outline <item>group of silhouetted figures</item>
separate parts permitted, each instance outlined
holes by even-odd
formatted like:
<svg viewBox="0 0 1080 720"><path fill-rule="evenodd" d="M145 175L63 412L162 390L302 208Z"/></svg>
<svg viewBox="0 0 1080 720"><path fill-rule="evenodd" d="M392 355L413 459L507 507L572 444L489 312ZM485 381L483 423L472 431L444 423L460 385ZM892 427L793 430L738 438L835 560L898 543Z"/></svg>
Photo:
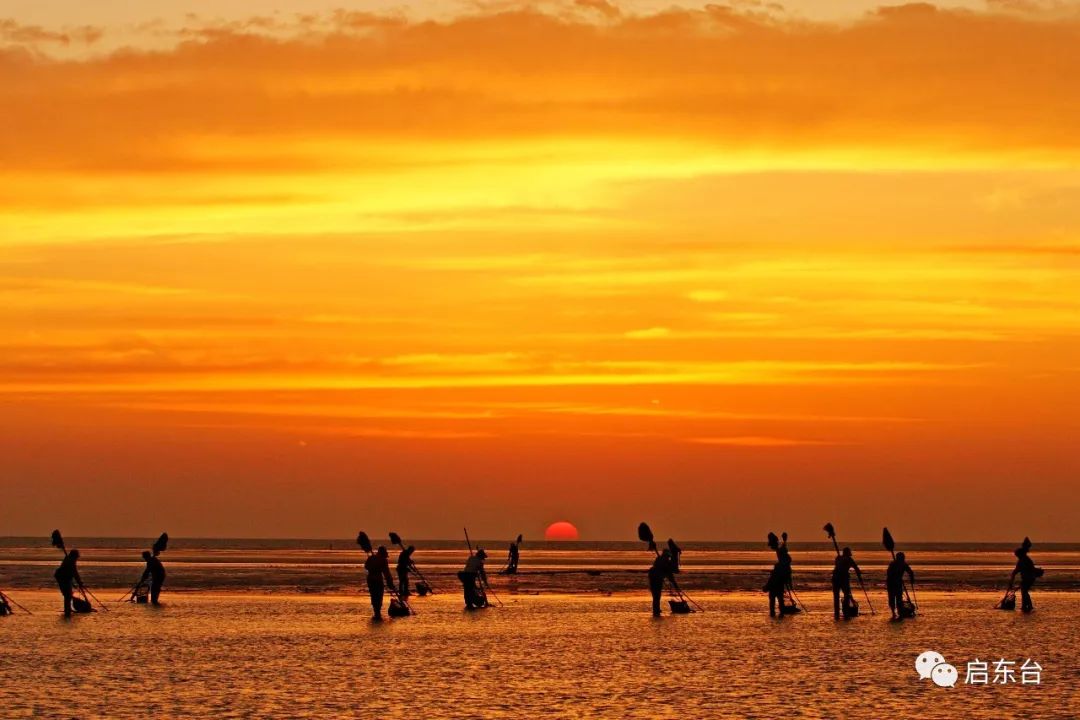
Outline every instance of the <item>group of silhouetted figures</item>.
<svg viewBox="0 0 1080 720"><path fill-rule="evenodd" d="M54 530L51 536L52 545L63 552L63 559L53 575L63 599L63 612L66 618L75 613L89 613L94 611L92 600L98 603L104 610L108 609L84 584L78 568L80 553L78 549L68 550L59 530ZM158 605L165 578L165 569L158 556L167 548L168 535L163 533L150 549L141 553L146 567L137 583L121 600ZM13 606L27 612L31 612L0 591L0 616L13 614Z"/></svg>
<svg viewBox="0 0 1080 720"><path fill-rule="evenodd" d="M873 614L873 607L866 590L862 572L849 546L840 549L833 526L830 522L824 528L832 541L836 554L830 578L834 619L848 619L859 615L860 607L852 589L851 575L853 571ZM885 581L889 608L893 621L916 617L917 609L915 594L915 573L907 561L905 552L895 552L895 543L887 528L883 528L883 544L893 556L886 570ZM771 616L796 614L805 610L794 592L792 561L787 545L788 536L785 531L780 539L770 531L767 544L776 552L776 560L764 589L769 595L769 611ZM1005 596L996 606L1001 609L1015 610L1015 581L1019 575L1023 612L1031 612L1033 608L1030 591L1036 581L1044 573L1028 555L1032 542L1027 537L1014 552L1018 562L1011 574Z"/></svg>
<svg viewBox="0 0 1080 720"><path fill-rule="evenodd" d="M414 594L410 576L415 575L421 580L415 584L416 594L422 597L436 592L432 585L423 575L414 562L415 545L405 545L397 533L390 532L391 542L400 548L396 563L397 583L390 574L389 552L384 545L374 549L366 533L359 532L357 542L368 556L364 564L367 588L371 603L374 621L382 621L385 596L388 592L392 597L386 611L390 617L404 617L414 613L408 599ZM489 606L488 593L499 600L491 587L485 567L487 552L481 547L474 551L466 530L466 539L469 555L464 567L457 575L461 583L465 609L478 610ZM501 574L513 575L517 573L520 554L519 547L524 538L519 534L509 547L507 563Z"/></svg>
<svg viewBox="0 0 1080 720"><path fill-rule="evenodd" d="M396 533L390 533L391 541L400 548L396 563L396 582L391 574L388 549L383 545L374 550L366 533L360 532L356 540L368 556L363 563L366 574L366 582L375 620L382 620L385 596L390 593L391 599L386 612L393 618L414 614L408 600L413 594L424 596L436 592L413 561L416 546L406 545ZM63 558L54 576L63 599L63 612L68 618L74 613L94 613L94 600L104 610L108 609L84 584L78 568L79 549L68 549L59 530L54 530L51 537L52 545L63 552ZM145 568L135 585L117 602L125 600L158 606L166 575L164 566L158 555L167 549L168 535L164 532L150 549L142 552ZM481 548L474 549L469 541L469 557L458 577L462 585L466 609L481 609L489 606L488 592L498 599L491 588L485 568L487 553ZM518 571L522 535L509 545L507 563L500 574L515 575ZM14 608L25 609L0 590L0 616L12 614ZM413 574L420 579L412 584Z"/></svg>
<svg viewBox="0 0 1080 720"><path fill-rule="evenodd" d="M414 614L408 600L414 593L420 597L436 592L414 562L415 545L406 546L396 533L390 533L391 541L400 548L396 563L396 583L391 573L388 548L381 546L374 550L367 534L360 532L357 541L367 555L364 566L374 620L382 620L386 593L392 596L387 611L392 618ZM675 576L680 572L681 548L670 538L661 552L646 522L639 525L638 535L656 555L647 575L654 616L660 616L662 598L666 589L672 614L686 614L702 608L680 588ZM874 609L863 580L863 574L850 547L840 548L831 522L824 527L836 552L831 578L834 619L850 619L860 614L860 605L852 589L853 572L873 615ZM807 611L794 591L793 564L786 531L779 537L770 531L767 543L777 557L763 589L769 596L769 615L781 617ZM892 556L884 577L892 620L916 617L917 609L915 594L915 574L902 551L898 552L887 528L883 529L883 544ZM78 571L79 550L68 550L58 529L52 533L52 544L65 554L54 576L62 596L64 616L94 611L92 600L105 607L85 586ZM489 608L489 593L499 602L490 584L484 564L488 556L483 547L474 550L466 532L469 556L458 575L466 610ZM1031 542L1027 537L1014 553L1017 560L1005 594L996 608L1015 611L1017 588L1021 595L1021 611L1032 612L1031 589L1043 573L1030 556ZM141 552L146 567L135 585L121 600L158 606L166 574L159 556L167 547L168 535L164 532L149 550ZM518 572L522 535L509 545L507 563L499 574L514 575ZM12 614L13 606L26 610L0 591L0 615ZM413 586L412 575L420 579Z"/></svg>
<svg viewBox="0 0 1080 720"><path fill-rule="evenodd" d="M668 540L666 549L660 551L647 524L641 523L638 536L657 554L648 574L653 616L661 616L661 601L666 587L672 614L685 614L701 608L679 586L675 577L679 570L681 550L672 539ZM830 578L834 620L849 619L860 615L860 605L852 589L853 572L873 615L874 609L865 585L862 572L850 547L840 547L832 523L827 523L824 527L836 553ZM788 548L788 535L785 531L780 538L770 531L767 542L777 558L762 589L769 595L769 615L773 617L798 614L807 610L794 591L792 558ZM896 621L915 617L918 609L915 593L915 574L904 553L895 551L895 543L888 529L883 528L882 544L891 553L891 561L886 569L885 582L891 618ZM1015 610L1015 584L1018 576L1023 612L1030 612L1034 609L1029 591L1043 572L1028 555L1033 543L1026 536L1023 542L1014 552L1017 562L1011 574L1005 595L995 607L1005 610Z"/></svg>
<svg viewBox="0 0 1080 720"><path fill-rule="evenodd" d="M52 545L64 553L63 559L54 576L63 598L64 615L70 617L73 612L80 613L93 612L93 606L90 599L98 600L86 587L79 573L77 564L80 557L79 549L67 550L59 529L52 532ZM157 607L160 603L160 595L166 576L164 565L158 556L167 549L168 537L167 533L163 533L153 545L151 549L142 552L141 556L145 564L144 570L134 587L120 599L142 604L149 603Z"/></svg>
<svg viewBox="0 0 1080 720"><path fill-rule="evenodd" d="M798 614L804 610L794 591L792 559L787 547L788 536L785 531L779 541L773 532L769 534L769 546L774 549L777 558L764 588L769 596L769 616ZM837 544L834 564L830 577L834 619L851 618L859 615L859 605L852 590L851 575L853 571L865 594L862 571L855 559L851 547L844 547L841 551ZM886 587L890 612L894 620L915 617L916 607L913 599L915 582L914 572L906 560L905 552L895 552L886 572ZM911 592L909 595L904 579L905 573L910 580Z"/></svg>

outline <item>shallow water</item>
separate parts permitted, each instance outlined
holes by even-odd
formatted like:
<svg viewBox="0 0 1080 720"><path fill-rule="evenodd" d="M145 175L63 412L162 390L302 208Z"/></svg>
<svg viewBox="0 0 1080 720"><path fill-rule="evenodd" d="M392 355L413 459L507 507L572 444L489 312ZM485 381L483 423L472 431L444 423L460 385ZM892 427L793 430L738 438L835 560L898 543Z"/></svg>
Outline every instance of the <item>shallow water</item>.
<svg viewBox="0 0 1080 720"><path fill-rule="evenodd" d="M361 580L363 556L354 542L318 540L206 540L175 538L163 558L169 573L168 584L171 591L224 591L338 593L356 590ZM507 593L578 592L596 594L640 589L652 557L642 543L583 542L579 543L526 543L522 551L520 575L497 580ZM929 590L985 589L1002 591L1015 561L1010 544L917 544L904 546L921 586ZM713 543L684 543L682 583L687 589L702 591L733 590L760 590L776 557L763 543ZM143 568L139 555L154 539L68 538L70 546L82 549L81 572L90 588L121 588L133 584ZM52 589L52 573L60 561L60 553L43 538L0 538L0 589ZM1038 544L1032 556L1047 573L1038 583L1039 590L1080 590L1080 546L1073 544ZM417 541L416 563L435 586L452 587L468 553L462 541ZM835 551L826 543L791 544L796 588L807 590L826 589ZM884 571L890 556L877 544L852 544L872 591L884 594ZM490 550L489 571L495 572L505 564L505 543L479 541Z"/></svg>
<svg viewBox="0 0 1080 720"><path fill-rule="evenodd" d="M707 612L652 620L645 594L502 596L507 606L466 614L454 594L415 599L416 617L371 624L365 600L357 595L229 595L194 592L171 594L161 609L126 604L68 621L58 615L58 594L23 590L16 598L36 614L0 618L0 717L154 718L419 717L444 718L686 718L739 717L1074 718L1080 703L1080 641L1076 633L1080 593L1042 593L1036 597L1038 611L1030 616L991 610L996 594L923 593L923 615L912 621L892 624L880 615L835 623L828 612L830 598L818 592L801 596L812 612L782 620L769 619L762 594L708 592L699 597ZM932 647L964 672L968 659L1036 659L1043 668L1041 684L938 687L916 677L914 657Z"/></svg>

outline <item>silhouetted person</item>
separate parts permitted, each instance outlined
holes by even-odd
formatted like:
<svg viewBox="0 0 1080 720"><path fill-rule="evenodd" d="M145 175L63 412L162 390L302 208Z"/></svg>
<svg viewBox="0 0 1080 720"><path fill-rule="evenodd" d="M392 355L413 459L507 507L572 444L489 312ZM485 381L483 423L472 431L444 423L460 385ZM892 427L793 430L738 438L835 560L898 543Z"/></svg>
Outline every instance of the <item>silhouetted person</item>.
<svg viewBox="0 0 1080 720"><path fill-rule="evenodd" d="M65 555L61 564L54 574L64 601L64 615L70 618L75 587L82 587L82 581L77 568L77 562L80 556L78 549L73 549Z"/></svg>
<svg viewBox="0 0 1080 720"><path fill-rule="evenodd" d="M778 611L783 616L785 609L785 595L792 587L792 563L790 555L786 547L786 535L785 544L780 546L776 552L777 558L766 586L769 593L769 608L770 616L775 616Z"/></svg>
<svg viewBox="0 0 1080 720"><path fill-rule="evenodd" d="M912 585L914 585L915 577L912 569L906 561L905 553L901 551L897 553L895 557L887 567L886 582L889 606L893 619L903 618L904 596L903 576L905 572L909 575Z"/></svg>
<svg viewBox="0 0 1080 720"><path fill-rule="evenodd" d="M478 583L487 584L487 578L484 566L484 562L487 556L483 548L478 548L475 554L470 555L463 570L457 575L463 586L463 592L466 609L482 608L487 606L486 594Z"/></svg>
<svg viewBox="0 0 1080 720"><path fill-rule="evenodd" d="M673 539L669 538L667 543L670 553L672 569L672 573L680 573L680 565L682 550L675 542Z"/></svg>
<svg viewBox="0 0 1080 720"><path fill-rule="evenodd" d="M0 616L11 615L13 611L9 603L7 598L0 592Z"/></svg>
<svg viewBox="0 0 1080 720"><path fill-rule="evenodd" d="M836 558L831 580L833 597L834 613L834 618L838 620L841 616L840 596L843 592L843 607L847 608L853 606L850 571L854 569L861 583L861 570L853 558L851 548L845 547L840 555Z"/></svg>
<svg viewBox="0 0 1080 720"><path fill-rule="evenodd" d="M413 566L412 560L412 556L415 551L415 547L411 545L399 552L396 566L396 570L399 582L398 587L398 593L402 599L406 598L410 595L409 576Z"/></svg>
<svg viewBox="0 0 1080 720"><path fill-rule="evenodd" d="M661 599L665 580L670 580L674 585L675 581L673 576L674 564L670 550L666 549L658 555L648 573L649 588L652 598L652 612L655 618L661 616Z"/></svg>
<svg viewBox="0 0 1080 720"><path fill-rule="evenodd" d="M143 551L142 556L146 563L146 567L140 579L140 585L145 584L149 578L150 584L150 600L153 605L159 605L159 597L164 582L166 573L163 565L159 559L149 551Z"/></svg>
<svg viewBox="0 0 1080 720"><path fill-rule="evenodd" d="M364 564L367 575L367 583L373 611L373 619L382 620L382 607L386 586L393 587L393 579L390 572L388 560L388 553L385 546L380 546L376 552L368 557Z"/></svg>
<svg viewBox="0 0 1080 720"><path fill-rule="evenodd" d="M1013 552L1017 558L1017 563L1010 577L1010 587L1019 573L1021 579L1020 588L1022 600L1022 612L1030 612L1034 610L1030 594L1030 591L1037 578L1042 576L1043 572L1041 568L1037 568L1029 555L1030 542L1026 538L1024 544Z"/></svg>
<svg viewBox="0 0 1080 720"><path fill-rule="evenodd" d="M507 565L503 572L505 574L516 574L519 561L519 547L517 541L515 541L510 544L508 552L508 558Z"/></svg>

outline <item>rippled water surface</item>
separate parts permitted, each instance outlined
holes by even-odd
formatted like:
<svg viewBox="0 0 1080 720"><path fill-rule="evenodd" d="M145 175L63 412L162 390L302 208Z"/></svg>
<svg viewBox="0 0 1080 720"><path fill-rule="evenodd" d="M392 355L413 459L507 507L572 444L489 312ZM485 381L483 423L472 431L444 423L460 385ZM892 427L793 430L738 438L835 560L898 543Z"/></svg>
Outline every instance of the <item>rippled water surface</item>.
<svg viewBox="0 0 1080 720"><path fill-rule="evenodd" d="M766 616L764 595L738 592L702 594L706 612L652 620L645 594L502 596L506 606L467 614L454 594L416 599L417 616L374 625L364 599L358 596L173 593L163 608L121 604L106 612L64 620L58 613L57 593L23 590L17 598L36 614L0 618L0 716L7 718L52 717L103 718L509 717L702 718L727 717L1074 718L1080 705L1080 641L1077 636L1080 593L1060 592L1037 595L1038 611L1030 616L991 610L996 594L925 593L921 618L893 624L881 616L834 623L826 595L814 592L802 596L812 612L780 621ZM1036 659L1044 668L1040 685L936 687L916 677L913 658L928 647L939 651L964 674L965 663L976 658Z"/></svg>

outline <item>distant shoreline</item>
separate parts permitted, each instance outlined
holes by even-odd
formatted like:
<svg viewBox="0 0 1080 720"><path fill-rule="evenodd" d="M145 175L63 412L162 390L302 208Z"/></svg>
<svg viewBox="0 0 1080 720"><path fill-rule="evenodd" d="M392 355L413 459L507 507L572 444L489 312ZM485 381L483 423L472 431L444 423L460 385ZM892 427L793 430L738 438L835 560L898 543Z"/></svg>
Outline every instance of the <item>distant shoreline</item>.
<svg viewBox="0 0 1080 720"><path fill-rule="evenodd" d="M168 573L166 591L289 592L320 594L348 591L361 586L364 554L356 545L345 541L299 548L289 540L249 548L233 541L215 541L202 547L179 539L162 556ZM487 569L499 591L593 593L645 590L645 574L654 557L643 543L527 544L522 549L520 572L516 575L498 574L505 565L506 550L497 543L486 543L490 550ZM1012 544L955 544L927 545L912 543L902 545L915 571L919 589L948 591L979 590L1003 592L1015 563ZM763 544L707 544L685 543L679 582L688 590L760 592L776 556ZM68 545L82 549L80 564L85 582L92 587L130 587L142 570L141 545L126 541L70 539ZM61 559L56 548L36 543L0 545L0 589L55 589L52 574ZM466 547L454 541L417 541L415 561L439 592L460 593L457 575L469 553ZM1080 589L1080 545L1037 545L1033 557L1047 573L1037 584L1037 591ZM836 551L825 543L791 546L796 590L827 589ZM884 573L891 556L880 545L852 544L868 586L883 589Z"/></svg>
<svg viewBox="0 0 1080 720"><path fill-rule="evenodd" d="M236 549L327 549L344 550L357 547L354 539L347 538L304 538L186 537L174 535L169 538L174 547ZM531 540L526 538L523 546L527 548L557 550L640 550L644 546L636 540L594 540L560 541ZM912 550L958 550L962 549L1010 551L1019 544L1019 540L1005 541L921 541L904 541L898 544ZM68 536L69 544L92 548L142 548L157 536ZM758 550L766 547L765 537L751 540L677 540L684 550L706 549L719 550ZM0 549L50 547L48 535L35 536L0 536ZM420 548L443 549L465 547L464 538L438 539L408 538L407 542ZM1035 546L1039 550L1056 551L1080 550L1080 540L1072 541L1036 541ZM832 544L827 540L800 541L793 538L788 545L793 549L810 550L832 550ZM841 544L857 550L877 550L881 548L880 539L870 540L844 540ZM493 548L507 547L512 538L473 538L472 545ZM372 536L372 542L391 546L389 539Z"/></svg>

